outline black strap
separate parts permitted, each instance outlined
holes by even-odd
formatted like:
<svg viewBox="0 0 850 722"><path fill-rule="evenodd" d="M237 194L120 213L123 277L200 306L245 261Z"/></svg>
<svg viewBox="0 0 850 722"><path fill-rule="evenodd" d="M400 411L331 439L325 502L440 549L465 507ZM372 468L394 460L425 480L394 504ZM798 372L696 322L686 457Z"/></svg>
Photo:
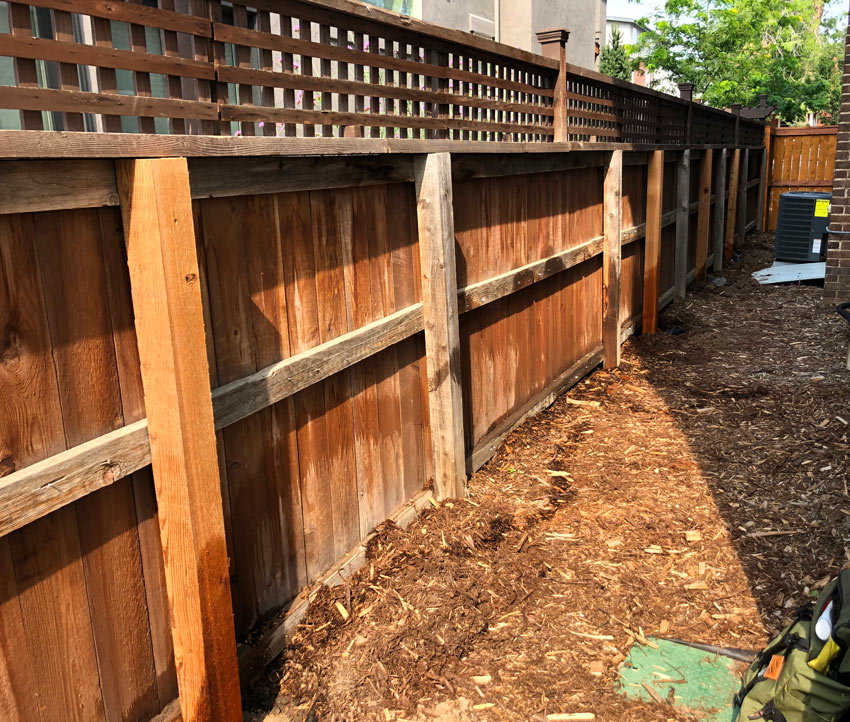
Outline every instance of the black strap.
<svg viewBox="0 0 850 722"><path fill-rule="evenodd" d="M777 709L773 701L770 701L757 713L748 717L748 719L753 720L763 719L769 722L787 722L785 715Z"/></svg>

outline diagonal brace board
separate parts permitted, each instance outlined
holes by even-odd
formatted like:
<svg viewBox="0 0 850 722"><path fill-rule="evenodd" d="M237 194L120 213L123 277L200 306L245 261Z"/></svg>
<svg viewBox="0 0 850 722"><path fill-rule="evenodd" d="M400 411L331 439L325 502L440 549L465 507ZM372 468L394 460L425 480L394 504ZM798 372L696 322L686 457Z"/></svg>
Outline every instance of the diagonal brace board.
<svg viewBox="0 0 850 722"><path fill-rule="evenodd" d="M186 159L119 160L117 170L149 434L181 707L184 722L237 722L242 716L223 513L209 377L197 256Z"/></svg>

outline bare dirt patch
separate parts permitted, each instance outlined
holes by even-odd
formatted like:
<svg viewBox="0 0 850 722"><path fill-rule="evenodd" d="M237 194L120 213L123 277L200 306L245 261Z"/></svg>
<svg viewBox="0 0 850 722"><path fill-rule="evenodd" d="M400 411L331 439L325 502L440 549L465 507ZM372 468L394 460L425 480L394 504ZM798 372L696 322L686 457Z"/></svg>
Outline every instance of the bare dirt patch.
<svg viewBox="0 0 850 722"><path fill-rule="evenodd" d="M755 236L743 264L727 271L728 287L701 284L689 298L665 311L658 335L630 340L617 372L596 372L511 436L493 460L470 480L469 497L429 510L405 531L386 525L369 549L369 562L343 586L320 592L284 655L247 698L255 719L382 720L542 720L554 713L593 712L599 720L635 721L690 719L668 706L627 701L614 690L618 667L630 645L652 634L745 648L757 648L826 576L847 563L849 503L846 486L850 395L843 363L848 335L839 318L820 304L821 290L814 286L758 287L748 273L771 262L767 236Z"/></svg>

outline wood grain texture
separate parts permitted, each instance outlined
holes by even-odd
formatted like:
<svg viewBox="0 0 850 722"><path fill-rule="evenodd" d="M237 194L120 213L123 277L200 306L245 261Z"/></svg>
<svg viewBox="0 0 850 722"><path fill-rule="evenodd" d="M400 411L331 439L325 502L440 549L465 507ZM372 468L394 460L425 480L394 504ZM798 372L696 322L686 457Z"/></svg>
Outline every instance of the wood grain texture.
<svg viewBox="0 0 850 722"><path fill-rule="evenodd" d="M764 147L761 153L761 166L759 191L758 198L757 221L757 230L762 231L766 230L768 226L768 221L771 167L772 155L771 151L772 147L772 126L768 124L764 130Z"/></svg>
<svg viewBox="0 0 850 722"><path fill-rule="evenodd" d="M181 707L185 722L242 719L218 467L206 355L197 351L206 348L186 160L176 160L128 161L117 166L147 413L152 442L151 454L157 495Z"/></svg>
<svg viewBox="0 0 850 722"><path fill-rule="evenodd" d="M660 266L664 161L664 151L654 151L650 157L647 176L646 207L646 233L644 251L644 272L642 316L642 333L654 333L657 327L657 315L659 291L659 274Z"/></svg>
<svg viewBox="0 0 850 722"><path fill-rule="evenodd" d="M234 159L200 158L189 161L190 179L193 198L198 198L245 195L339 188L366 185L374 185L413 180L413 165L411 156L402 155L390 157L354 157L330 159L303 158Z"/></svg>
<svg viewBox="0 0 850 722"><path fill-rule="evenodd" d="M102 715L102 702L98 682L91 626L89 622L75 515L70 511L35 523L0 542L4 571L4 595L2 607L4 634L3 678L4 706L11 718L34 719L27 714L35 699L48 708L63 711L68 720L95 719ZM51 339L31 216L0 216L0 322L6 330L0 342L5 363L0 366L0 460L3 475L66 448L56 372L51 353ZM63 616L56 615L56 599L63 598Z"/></svg>
<svg viewBox="0 0 850 722"><path fill-rule="evenodd" d="M113 322L128 323L132 315L129 296L117 293L118 278L112 278L112 289L106 280L115 263L107 264L106 245L111 253L123 240L96 210L85 209L66 212L38 214L35 218L35 229L50 324L54 363L57 369L66 441L75 446L125 425L125 399L128 413L137 418L142 403L131 390L138 379L130 378L136 361L122 361L125 389L122 395L116 340L122 341L123 329L114 329ZM100 682L106 718L128 720L154 713L159 706L132 484L128 478L75 503L85 579L97 659L110 659L110 665L100 668Z"/></svg>
<svg viewBox="0 0 850 722"><path fill-rule="evenodd" d="M318 305L319 345L332 343L352 330L353 326L348 309L350 302L346 294L344 244L340 237L350 235L353 219L352 197L349 191L319 191L311 194L311 205L317 298L322 300ZM328 443L328 461L331 483L330 495L335 559L340 558L360 539L353 401L351 397L351 376L347 368L337 373L328 373L324 385ZM347 363L352 364L357 355L355 350Z"/></svg>
<svg viewBox="0 0 850 722"><path fill-rule="evenodd" d="M27 722L40 719L34 672L29 654L25 653L26 647L26 637L21 606L8 539L0 539L0 713L3 719L12 722Z"/></svg>
<svg viewBox="0 0 850 722"><path fill-rule="evenodd" d="M711 203L711 184L713 168L713 150L706 150L700 159L700 167L698 193L698 212L697 225L695 279L703 282L706 278L707 259L709 250L709 242Z"/></svg>
<svg viewBox="0 0 850 722"><path fill-rule="evenodd" d="M736 210L734 247L735 251L739 251L743 245L746 232L748 205L747 200L748 200L750 184L750 153L749 149L742 149L741 154ZM812 141L811 136L804 140Z"/></svg>
<svg viewBox="0 0 850 722"><path fill-rule="evenodd" d="M212 103L179 99L147 97L141 95L125 96L116 94L40 88L21 88L10 86L0 86L0 107L39 111L59 111L74 115L85 113L94 113L131 116L140 112L149 117L171 117L213 119L217 117L218 106Z"/></svg>
<svg viewBox="0 0 850 722"><path fill-rule="evenodd" d="M231 198L209 200L196 205L198 236L203 253L211 336L216 366L216 383L227 383L257 372L258 368L289 353L288 340L282 337L279 314L285 313L286 304L280 301L283 286L279 236L274 195L251 196L238 203ZM230 541L235 558L236 582L232 590L235 601L237 635L244 635L262 615L283 602L279 589L284 570L276 482L280 472L277 461L272 411L267 404L227 426L221 435L227 496L229 500Z"/></svg>
<svg viewBox="0 0 850 722"><path fill-rule="evenodd" d="M556 253L485 280L470 284L458 289L458 306L461 313L486 305L581 263L603 252L603 238L595 238L567 250Z"/></svg>
<svg viewBox="0 0 850 722"><path fill-rule="evenodd" d="M604 228L602 305L603 311L602 330L603 362L606 369L618 366L620 362L621 306L620 292L621 282L622 251L621 230L622 223L623 157L621 151L613 151L605 173L603 202Z"/></svg>
<svg viewBox="0 0 850 722"><path fill-rule="evenodd" d="M328 433L323 382L308 386L293 397L297 434L306 561L308 579L313 580L334 562L333 510L330 502L330 484L328 458ZM315 278L316 272L309 196L306 192L280 195L277 202L282 230L282 245L290 346L293 354L305 351L319 344L318 302Z"/></svg>
<svg viewBox="0 0 850 722"><path fill-rule="evenodd" d="M657 149L680 150L680 146L674 144L642 143L617 143L574 141L561 143L521 142L501 143L496 151L493 144L475 140L443 140L379 138L223 137L208 135L197 136L75 133L52 131L28 131L0 130L0 159L67 158L124 158L273 156L415 154L445 152L471 154L545 154L571 152L594 152L620 150L636 153L653 152ZM722 144L701 144L691 148L723 148Z"/></svg>
<svg viewBox="0 0 850 722"><path fill-rule="evenodd" d="M723 261L731 260L734 253L736 225L738 218L737 212L739 197L738 189L741 170L741 149L735 149L733 155L729 171L729 179L727 207L725 223L725 231L723 249Z"/></svg>
<svg viewBox="0 0 850 722"><path fill-rule="evenodd" d="M360 319L350 318L351 326L365 325L289 358L285 358L216 388L212 393L216 429L222 429L339 372L423 330L421 305L414 304L373 322L371 314ZM6 500L0 519L0 534L4 534L141 468L150 462L145 423L131 422L126 429L116 430L29 467L10 472L0 484L0 498ZM491 278L485 278L495 268L492 258L470 256L467 264L474 277L483 279L458 290L459 308L465 311L497 300L582 262L599 252L602 244L598 237L574 247L569 235L578 233L578 225L549 227L548 222L535 232L536 244L544 243L534 254L542 255L552 250L549 233L557 233L568 248ZM129 375L121 368L137 366L134 334L128 343L117 344L120 377ZM265 308L269 318L276 318L272 299L261 301L276 284L263 282L253 297ZM512 210L517 187L504 180L506 220L525 207L524 203ZM630 243L645 235L645 223L621 230L621 243ZM579 209L574 210L540 208L533 212L542 217L550 213L564 221ZM356 306L351 272L344 271L348 299L346 313ZM485 207L494 201L486 195L480 200L459 201L458 209ZM359 232L375 222L364 214L369 206L365 196L363 210L354 229ZM480 228L501 221L484 217L459 223ZM662 227L675 221L674 212L662 216ZM115 321L116 328L127 328L127 314ZM224 206L223 225L236 216ZM560 184L564 179L557 175L539 176ZM403 235L391 238L391 244L404 246ZM367 274L364 293L371 294L371 275ZM563 191L552 198L578 197ZM112 265L118 268L127 262L121 256ZM500 255L498 268L513 266L513 259L507 266ZM267 230L257 228L257 239L267 235ZM108 219L113 211L104 208L100 215ZM468 253L476 253L477 244L470 245ZM343 240L343 253L352 254L345 250L350 241ZM232 283L224 283L227 290L237 287ZM505 228L519 227L507 220ZM403 219L390 227L402 228ZM258 259L258 268L268 268ZM251 327L266 328L265 322ZM364 247L364 258L368 258L368 247ZM390 208L402 208L401 201ZM107 273L107 281L117 276ZM465 184L458 184L460 194Z"/></svg>
<svg viewBox="0 0 850 722"><path fill-rule="evenodd" d="M113 163L108 160L43 160L39 161L0 161L0 215L7 214L119 205Z"/></svg>
<svg viewBox="0 0 850 722"><path fill-rule="evenodd" d="M130 482L133 494L134 522L138 531L138 542L147 606L147 622L150 628L150 641L160 706L178 694L165 581L158 518L152 474L149 465L141 470L133 474ZM133 310L121 214L118 208L102 208L98 211L105 277L120 390L124 428L145 418L144 397L133 317ZM145 659L145 654L133 653L140 659ZM143 443L142 448L149 448L149 443Z"/></svg>
<svg viewBox="0 0 850 722"><path fill-rule="evenodd" d="M0 477L0 536L20 527L150 464L147 421L143 419ZM365 359L386 348L412 336L424 328L422 306L418 303L301 353L217 388L212 392L216 428L221 429L249 416Z"/></svg>
<svg viewBox="0 0 850 722"><path fill-rule="evenodd" d="M714 232L713 243L713 260L712 269L715 274L722 271L723 266L725 231L726 209L727 157L729 152L725 148L720 150L719 154L715 184Z"/></svg>
<svg viewBox="0 0 850 722"><path fill-rule="evenodd" d="M690 149L679 152L676 162L676 224L674 288L676 299L685 299L687 284L689 226L690 218L691 156Z"/></svg>
<svg viewBox="0 0 850 722"><path fill-rule="evenodd" d="M454 222L452 208L451 161L449 155L440 153L417 158L415 165L418 221L429 388L429 402L434 465L434 484L438 498L462 496L465 492L466 469L464 448L456 273Z"/></svg>

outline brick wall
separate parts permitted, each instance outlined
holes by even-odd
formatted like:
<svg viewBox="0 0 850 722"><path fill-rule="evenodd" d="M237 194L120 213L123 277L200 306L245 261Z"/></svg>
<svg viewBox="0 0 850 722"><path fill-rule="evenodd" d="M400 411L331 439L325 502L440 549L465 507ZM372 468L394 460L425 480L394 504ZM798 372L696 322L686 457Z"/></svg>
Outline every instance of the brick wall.
<svg viewBox="0 0 850 722"><path fill-rule="evenodd" d="M842 82L842 91L833 186L833 192L830 219L830 227L837 230L850 232L850 24L845 39L845 67ZM850 301L850 235L831 235L828 242L824 299L827 303L834 304L845 301Z"/></svg>

